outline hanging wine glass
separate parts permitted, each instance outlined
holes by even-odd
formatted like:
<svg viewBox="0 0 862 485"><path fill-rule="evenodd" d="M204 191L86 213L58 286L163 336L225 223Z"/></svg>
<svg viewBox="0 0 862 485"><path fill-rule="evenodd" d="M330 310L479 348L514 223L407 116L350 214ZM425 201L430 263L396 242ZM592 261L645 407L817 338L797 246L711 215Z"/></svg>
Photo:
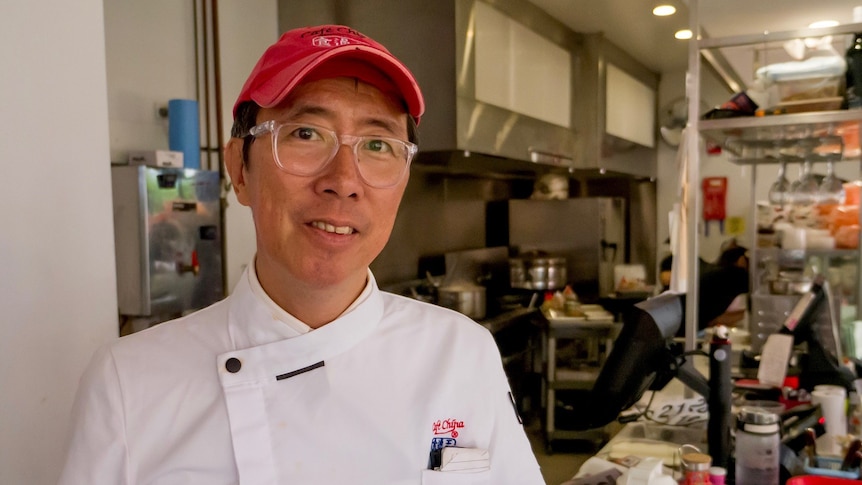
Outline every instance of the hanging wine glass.
<svg viewBox="0 0 862 485"><path fill-rule="evenodd" d="M790 183L786 176L786 162L780 162L778 175L776 179L769 188L768 199L770 204L777 207L783 207L786 201L787 195L790 189Z"/></svg>
<svg viewBox="0 0 862 485"><path fill-rule="evenodd" d="M843 204L845 199L845 194L842 180L835 175L834 166L834 161L829 161L827 165L827 173L820 185L821 201L828 204Z"/></svg>
<svg viewBox="0 0 862 485"><path fill-rule="evenodd" d="M813 147L809 144L804 144L803 148L805 152L804 159L801 166L801 171L799 179L793 182L790 187L792 210L792 221L794 225L805 227L813 227L815 220L814 208L818 202L820 186L813 171L812 152Z"/></svg>
<svg viewBox="0 0 862 485"><path fill-rule="evenodd" d="M820 198L821 204L830 205L843 204L845 199L845 194L842 180L835 175L835 162L840 161L843 155L843 140L839 137L834 137L825 137L820 149L821 156L827 163L827 173L820 185Z"/></svg>
<svg viewBox="0 0 862 485"><path fill-rule="evenodd" d="M779 219L792 223L792 200L794 191L798 183L798 178L790 182L788 178L787 165L802 161L803 144L801 144L799 139L780 139L775 142L777 146L777 157L780 163L779 168L779 173L771 188L769 193L770 201L775 200L776 203L780 197L780 205L777 205Z"/></svg>

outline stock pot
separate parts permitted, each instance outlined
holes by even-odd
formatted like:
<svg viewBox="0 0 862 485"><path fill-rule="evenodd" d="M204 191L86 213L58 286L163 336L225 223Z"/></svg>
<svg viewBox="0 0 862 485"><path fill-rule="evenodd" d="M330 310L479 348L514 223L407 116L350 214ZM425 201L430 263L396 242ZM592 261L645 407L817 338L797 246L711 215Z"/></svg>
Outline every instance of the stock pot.
<svg viewBox="0 0 862 485"><path fill-rule="evenodd" d="M519 288L535 290L553 290L565 287L567 280L566 259L562 257L555 257L544 255L527 255L509 259L510 269L510 285L514 288Z"/></svg>
<svg viewBox="0 0 862 485"><path fill-rule="evenodd" d="M455 310L475 320L482 320L486 315L486 288L480 284L464 283L456 283L443 286L438 289L438 304L445 307Z"/></svg>

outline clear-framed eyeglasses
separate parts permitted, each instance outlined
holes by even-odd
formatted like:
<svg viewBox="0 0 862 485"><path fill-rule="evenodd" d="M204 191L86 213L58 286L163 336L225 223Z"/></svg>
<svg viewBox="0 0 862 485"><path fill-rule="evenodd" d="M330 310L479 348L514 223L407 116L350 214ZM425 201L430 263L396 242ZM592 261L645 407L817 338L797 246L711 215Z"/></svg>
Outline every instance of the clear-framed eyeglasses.
<svg viewBox="0 0 862 485"><path fill-rule="evenodd" d="M415 144L394 138L375 136L360 136L341 134L323 127L302 123L281 123L270 119L251 128L248 134L254 137L258 137L266 133L272 133L272 149L274 160L280 169L291 174L301 176L314 176L321 172L333 159L341 146L351 146L361 179L370 186L378 188L387 188L396 185L403 179L418 148Z"/></svg>

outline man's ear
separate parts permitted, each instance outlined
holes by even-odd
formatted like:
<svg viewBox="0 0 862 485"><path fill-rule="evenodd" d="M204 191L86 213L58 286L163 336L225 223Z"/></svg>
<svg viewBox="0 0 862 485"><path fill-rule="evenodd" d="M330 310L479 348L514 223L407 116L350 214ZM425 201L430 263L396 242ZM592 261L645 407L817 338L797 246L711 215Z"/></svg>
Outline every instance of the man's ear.
<svg viewBox="0 0 862 485"><path fill-rule="evenodd" d="M246 190L245 175L246 169L242 154L243 140L235 137L229 140L225 147L224 151L225 167L238 200L243 205L249 206L248 195Z"/></svg>

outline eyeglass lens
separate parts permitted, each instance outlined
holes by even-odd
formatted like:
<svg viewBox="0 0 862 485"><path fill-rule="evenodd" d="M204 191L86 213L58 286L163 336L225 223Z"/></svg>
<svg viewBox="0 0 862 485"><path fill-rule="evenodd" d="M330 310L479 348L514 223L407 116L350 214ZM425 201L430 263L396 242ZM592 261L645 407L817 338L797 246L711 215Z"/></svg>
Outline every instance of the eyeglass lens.
<svg viewBox="0 0 862 485"><path fill-rule="evenodd" d="M295 124L285 124L280 126L275 134L277 162L282 169L297 175L313 175L322 169L336 154L341 144L351 146L357 159L360 175L370 185L378 187L391 186L398 182L406 169L410 154L410 147L400 140L382 137L368 136L355 136L342 135L340 140L334 132L319 127Z"/></svg>

